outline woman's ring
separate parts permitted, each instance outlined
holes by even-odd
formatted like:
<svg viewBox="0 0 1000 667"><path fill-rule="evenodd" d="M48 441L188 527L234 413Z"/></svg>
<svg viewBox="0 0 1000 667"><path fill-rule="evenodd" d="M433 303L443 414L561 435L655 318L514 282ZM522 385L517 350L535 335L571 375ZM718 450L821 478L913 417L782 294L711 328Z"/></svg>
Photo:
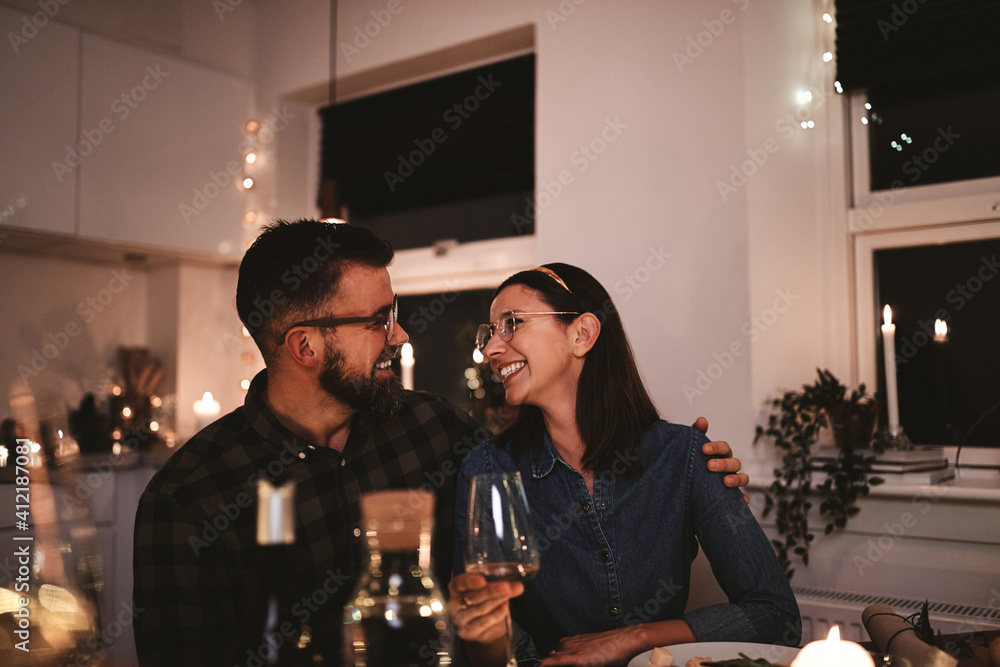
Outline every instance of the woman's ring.
<svg viewBox="0 0 1000 667"><path fill-rule="evenodd" d="M461 602L463 610L466 609L472 604L471 601L467 595L463 595L461 599Z"/></svg>

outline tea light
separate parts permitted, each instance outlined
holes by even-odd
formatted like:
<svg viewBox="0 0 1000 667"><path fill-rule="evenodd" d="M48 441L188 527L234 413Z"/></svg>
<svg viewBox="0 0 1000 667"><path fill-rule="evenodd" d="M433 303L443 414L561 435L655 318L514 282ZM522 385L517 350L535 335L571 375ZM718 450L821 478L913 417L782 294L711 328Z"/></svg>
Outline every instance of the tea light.
<svg viewBox="0 0 1000 667"><path fill-rule="evenodd" d="M792 662L790 667L874 667L874 661L870 654L857 643L841 640L839 626L834 625L831 629L826 640L820 640L811 642L801 649Z"/></svg>

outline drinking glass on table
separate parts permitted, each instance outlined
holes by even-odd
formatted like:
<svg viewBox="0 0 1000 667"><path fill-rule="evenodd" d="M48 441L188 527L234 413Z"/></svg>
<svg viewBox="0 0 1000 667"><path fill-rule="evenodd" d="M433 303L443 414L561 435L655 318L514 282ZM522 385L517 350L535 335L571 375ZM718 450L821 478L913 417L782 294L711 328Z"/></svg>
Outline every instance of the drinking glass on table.
<svg viewBox="0 0 1000 667"><path fill-rule="evenodd" d="M528 581L538 573L540 559L520 472L479 474L472 478L469 495L468 518L465 549L465 573L481 575L488 581ZM507 667L517 667L511 642L512 636L511 620L509 614L506 621Z"/></svg>

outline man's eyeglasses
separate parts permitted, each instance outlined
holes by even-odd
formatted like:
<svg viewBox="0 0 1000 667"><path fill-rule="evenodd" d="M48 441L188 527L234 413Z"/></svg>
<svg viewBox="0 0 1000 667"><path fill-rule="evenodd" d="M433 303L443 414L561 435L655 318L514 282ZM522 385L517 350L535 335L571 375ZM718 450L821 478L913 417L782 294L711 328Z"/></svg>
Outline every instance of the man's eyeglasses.
<svg viewBox="0 0 1000 667"><path fill-rule="evenodd" d="M288 333L294 328L306 326L317 327L334 327L346 324L382 324L385 329L387 343L392 337L398 315L398 298L394 294L392 304L386 315L382 315L362 317L343 317L321 318L299 322L289 327L283 334L279 343L283 345Z"/></svg>
<svg viewBox="0 0 1000 667"><path fill-rule="evenodd" d="M476 345L479 350L483 352L494 334L498 332L502 340L506 342L510 341L518 325L522 323L521 317L530 316L555 315L580 315L578 312L555 311L545 312L521 312L505 309L498 314L497 324L481 324L477 330Z"/></svg>

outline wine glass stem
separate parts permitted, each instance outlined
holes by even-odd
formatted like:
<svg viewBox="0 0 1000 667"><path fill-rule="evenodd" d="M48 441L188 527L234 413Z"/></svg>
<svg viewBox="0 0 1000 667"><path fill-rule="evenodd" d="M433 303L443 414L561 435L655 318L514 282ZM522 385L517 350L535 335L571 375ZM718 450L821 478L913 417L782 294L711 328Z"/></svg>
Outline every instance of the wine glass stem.
<svg viewBox="0 0 1000 667"><path fill-rule="evenodd" d="M507 667L517 667L517 661L514 654L513 643L512 618L509 609L505 622L506 649L507 655Z"/></svg>

